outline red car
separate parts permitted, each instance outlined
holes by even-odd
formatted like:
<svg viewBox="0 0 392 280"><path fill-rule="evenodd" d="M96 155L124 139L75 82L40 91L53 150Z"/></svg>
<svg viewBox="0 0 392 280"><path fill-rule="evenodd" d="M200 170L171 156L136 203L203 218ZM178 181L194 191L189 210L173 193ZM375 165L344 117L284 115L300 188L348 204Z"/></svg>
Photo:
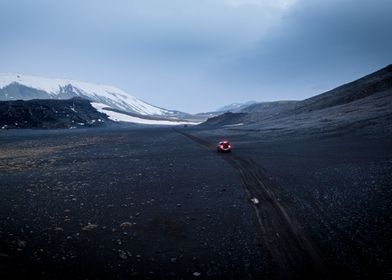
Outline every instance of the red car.
<svg viewBox="0 0 392 280"><path fill-rule="evenodd" d="M218 146L217 147L217 152L231 152L231 150L232 146L231 146L230 142L225 140L226 141L223 141L219 142Z"/></svg>

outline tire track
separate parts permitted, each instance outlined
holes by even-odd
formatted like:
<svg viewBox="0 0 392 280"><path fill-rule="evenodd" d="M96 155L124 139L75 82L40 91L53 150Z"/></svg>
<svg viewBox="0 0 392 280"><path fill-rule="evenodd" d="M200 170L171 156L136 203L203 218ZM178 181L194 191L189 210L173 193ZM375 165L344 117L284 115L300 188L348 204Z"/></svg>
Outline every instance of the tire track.
<svg viewBox="0 0 392 280"><path fill-rule="evenodd" d="M306 235L301 227L288 213L283 202L275 196L276 183L272 182L264 171L250 158L244 158L232 153L227 155L216 154L230 164L239 174L249 199L256 198L260 201L256 204L252 203L255 212L261 235L261 244L264 249L268 251L273 265L277 270L278 279L321 279L328 278L324 264L317 249ZM210 150L215 149L214 145L205 140L188 133L175 129L175 131Z"/></svg>

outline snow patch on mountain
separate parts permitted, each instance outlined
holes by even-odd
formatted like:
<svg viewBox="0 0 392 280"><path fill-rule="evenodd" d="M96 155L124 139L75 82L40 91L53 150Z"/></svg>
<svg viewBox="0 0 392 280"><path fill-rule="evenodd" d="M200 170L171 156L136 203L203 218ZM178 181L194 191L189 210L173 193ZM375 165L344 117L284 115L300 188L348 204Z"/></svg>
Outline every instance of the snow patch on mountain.
<svg viewBox="0 0 392 280"><path fill-rule="evenodd" d="M108 106L104 104L92 102L91 105L98 111L107 115L109 119L119 122L126 122L139 124L154 125L185 125L183 124L191 125L195 125L200 124L195 122L180 121L172 120L174 121L164 120L158 120L146 119L128 115L106 109Z"/></svg>

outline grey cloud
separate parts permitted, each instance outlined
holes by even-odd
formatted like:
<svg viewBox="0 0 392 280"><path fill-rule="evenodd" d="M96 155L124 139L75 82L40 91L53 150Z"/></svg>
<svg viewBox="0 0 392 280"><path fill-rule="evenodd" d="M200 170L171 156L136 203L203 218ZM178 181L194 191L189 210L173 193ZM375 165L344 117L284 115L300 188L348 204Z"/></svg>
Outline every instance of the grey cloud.
<svg viewBox="0 0 392 280"><path fill-rule="evenodd" d="M252 100L296 99L305 97L372 71L391 62L392 37L390 33L392 2L385 0L328 0L299 0L283 9L286 0L281 0L277 6L273 0L167 0L119 0L115 1L77 0L62 1L48 0L2 0L0 4L0 36L2 40L0 47L1 72L23 72L31 74L70 78L116 85L153 104L160 106L193 112L210 110L229 102Z"/></svg>
<svg viewBox="0 0 392 280"><path fill-rule="evenodd" d="M230 58L223 62L223 67L217 69L225 74L225 78L232 77L235 83L259 84L259 99L279 99L282 92L286 98L302 98L316 93L313 89L325 90L342 82L353 79L387 65L392 62L392 33L390 28L392 24L392 17L388 16L392 8L392 1L303 1L290 11L279 26L268 36L259 42L253 47L235 54ZM262 90L267 88L277 93L276 95Z"/></svg>

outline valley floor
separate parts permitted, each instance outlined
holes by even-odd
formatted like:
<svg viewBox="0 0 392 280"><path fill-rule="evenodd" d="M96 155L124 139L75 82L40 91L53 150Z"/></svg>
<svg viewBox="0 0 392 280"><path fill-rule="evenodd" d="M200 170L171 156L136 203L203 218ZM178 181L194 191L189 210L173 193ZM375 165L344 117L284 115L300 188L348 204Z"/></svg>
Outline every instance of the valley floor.
<svg viewBox="0 0 392 280"><path fill-rule="evenodd" d="M198 129L182 128L177 130L170 128L103 128L84 130L12 130L0 132L0 278L5 279L26 279L36 277L43 279L242 279L325 279L343 276L347 278L390 278L391 240L390 215L392 172L392 146L390 140L349 139L265 140L253 135L219 135ZM223 137L229 137L234 146L234 153L221 155L215 153L214 146ZM256 197L259 203L251 202Z"/></svg>

